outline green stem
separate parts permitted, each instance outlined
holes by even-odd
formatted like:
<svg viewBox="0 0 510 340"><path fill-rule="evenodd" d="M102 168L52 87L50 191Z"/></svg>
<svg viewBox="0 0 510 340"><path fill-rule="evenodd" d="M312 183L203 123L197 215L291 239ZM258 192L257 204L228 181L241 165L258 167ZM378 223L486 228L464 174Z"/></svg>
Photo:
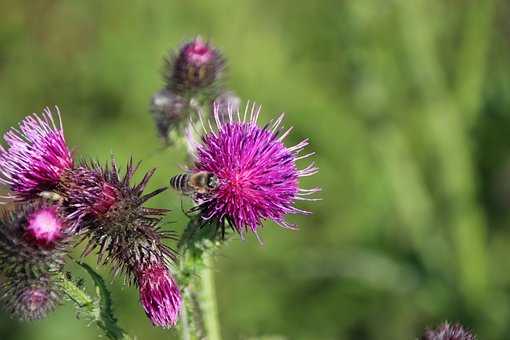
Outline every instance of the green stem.
<svg viewBox="0 0 510 340"><path fill-rule="evenodd" d="M119 327L116 323L116 320L112 317L105 321L104 311L102 311L99 303L80 288L71 280L67 279L64 274L59 274L59 278L61 282L62 288L67 297L76 304L78 310L80 315L84 315L88 319L96 323L96 324L104 333L107 338L111 340L132 340L133 338L129 337L124 330Z"/></svg>
<svg viewBox="0 0 510 340"><path fill-rule="evenodd" d="M72 281L67 279L64 274L59 274L62 285L63 290L68 297L79 307L81 311L86 311L89 313L94 313L95 306L94 304L94 300L87 294L81 289L75 285Z"/></svg>
<svg viewBox="0 0 510 340"><path fill-rule="evenodd" d="M182 322L181 331L181 338L184 340L191 340L191 330L189 316L187 307L186 303L185 304L182 309L181 322ZM186 302L186 297L188 293L186 287L184 290L184 301Z"/></svg>
<svg viewBox="0 0 510 340"><path fill-rule="evenodd" d="M201 273L201 281L202 291L201 293L203 314L205 326L208 336L208 340L220 340L221 338L216 298L213 267L213 260L211 252L204 252L203 255L204 267Z"/></svg>

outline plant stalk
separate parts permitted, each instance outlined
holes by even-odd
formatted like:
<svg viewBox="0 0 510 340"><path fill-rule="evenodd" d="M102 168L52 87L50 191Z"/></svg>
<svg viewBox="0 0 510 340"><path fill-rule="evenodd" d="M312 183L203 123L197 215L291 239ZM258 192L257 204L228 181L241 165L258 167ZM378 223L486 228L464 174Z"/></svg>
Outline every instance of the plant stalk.
<svg viewBox="0 0 510 340"><path fill-rule="evenodd" d="M201 291L202 308L205 327L208 335L208 340L221 340L220 326L216 298L214 275L214 261L211 252L204 252L203 255L204 267L200 275L202 292Z"/></svg>

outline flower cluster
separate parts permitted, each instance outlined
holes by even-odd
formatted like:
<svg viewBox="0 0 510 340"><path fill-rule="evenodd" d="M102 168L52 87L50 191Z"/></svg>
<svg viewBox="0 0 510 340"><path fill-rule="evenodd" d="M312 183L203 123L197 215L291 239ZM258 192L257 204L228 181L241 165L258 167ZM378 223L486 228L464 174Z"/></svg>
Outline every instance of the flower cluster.
<svg viewBox="0 0 510 340"><path fill-rule="evenodd" d="M17 275L27 269L37 277L62 269L65 251L69 248L70 238L78 235L87 242L84 255L97 251L99 263L112 265L114 274L123 273L128 282L137 284L140 291L140 300L152 322L158 326L169 327L175 325L180 309L180 292L169 272L169 266L175 259L175 254L163 241L173 237L173 233L160 229L160 223L167 210L144 207L146 201L165 190L159 189L149 193L143 192L154 171L149 171L137 185L132 184L132 178L138 167L129 162L123 176L114 159L109 166L102 166L96 162L75 162L64 138L60 113L54 114L48 109L41 115L34 114L21 121L19 129L12 129L4 135L9 147L0 149L0 182L8 186L11 192L9 196L19 203L20 207L15 213L7 214L5 226L0 232L0 257L6 271ZM21 283L4 285L6 292L15 289L17 298L47 311L54 305L53 291L49 287L50 277L39 285L33 282L34 278L28 277ZM153 279L155 271L151 268L158 268L163 284L147 287L145 275ZM46 299L38 297L46 291ZM45 313L35 313L41 317ZM56 117L60 123L56 125Z"/></svg>
<svg viewBox="0 0 510 340"><path fill-rule="evenodd" d="M144 311L154 325L166 328L177 324L183 303L180 290L171 270L177 256L165 242L177 239L173 233L160 227L167 209L150 208L145 205L150 199L166 190L162 188L146 193L146 188L155 170L149 170L138 183L133 180L140 164L130 160L122 171L114 159L104 165L94 161L77 161L66 143L60 112L54 113L47 109L41 114L32 114L4 135L6 146L0 148L0 183L9 188L8 197L15 207L10 210L4 209L0 222L0 299L5 310L18 319L29 320L43 318L59 304L63 289L61 274L70 251L76 244L84 242L83 257L95 253L99 264L111 266L114 276L123 275L125 282L137 286ZM180 247L201 225L213 226L200 235L207 235L191 247L182 246L184 260L178 278L187 290L191 289L190 279L198 271L185 267L191 264L200 267L200 260L194 261L207 251L220 230L224 236L227 225L242 237L250 231L257 235L264 222L270 220L285 228L295 229L296 225L287 221L289 214L310 214L294 206L298 200L316 200L311 197L319 188L304 189L300 187L300 177L314 175L319 169L312 163L302 169L298 167L298 161L314 154L302 154L309 141L304 140L289 148L284 142L291 130L282 128L283 114L261 128L257 122L261 107L247 104L245 112L240 112L240 99L224 86L225 60L219 51L209 43L198 37L186 43L165 62L165 86L152 97L151 108L159 135L169 144L173 133L186 132L189 154L194 159L186 173L172 177L169 185L194 199L194 213L179 243ZM188 249L196 250L193 261L187 261Z"/></svg>
<svg viewBox="0 0 510 340"><path fill-rule="evenodd" d="M220 111L225 112L228 107L238 108L240 100L233 92L224 88L225 60L219 50L199 37L183 44L177 51L173 51L165 60L164 70L163 70L165 85L160 91L156 92L152 98L150 107L159 136L168 144L172 142L170 133L174 131L179 134L183 131L190 118L195 117L199 114L209 114L214 106L220 107Z"/></svg>

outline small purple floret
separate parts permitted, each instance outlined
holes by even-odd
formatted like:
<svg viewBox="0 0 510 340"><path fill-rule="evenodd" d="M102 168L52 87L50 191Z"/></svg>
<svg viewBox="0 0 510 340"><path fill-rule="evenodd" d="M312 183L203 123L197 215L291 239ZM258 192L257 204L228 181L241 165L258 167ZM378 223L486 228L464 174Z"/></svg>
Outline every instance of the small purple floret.
<svg viewBox="0 0 510 340"><path fill-rule="evenodd" d="M219 179L219 185L212 193L196 196L204 219L209 220L228 221L233 228L242 235L247 229L256 233L264 220L269 219L286 228L292 228L296 226L285 221L285 215L295 213L309 213L294 207L295 201L318 191L317 187L309 190L299 189L298 177L313 175L319 170L312 164L302 170L297 169L296 160L312 155L297 156L309 143L305 140L290 148L285 146L282 141L292 129L280 134L283 115L264 127L260 127L256 124L260 109L252 105L249 120L246 119L248 107L242 119L239 112L230 111L226 119L220 115L218 105L214 113L218 131L206 131L201 143L191 140L192 150L196 150L196 162L191 172L206 171L211 172Z"/></svg>
<svg viewBox="0 0 510 340"><path fill-rule="evenodd" d="M139 271L136 276L136 280L139 287L140 300L147 315L154 325L165 328L169 328L175 326L179 317L182 304L182 298L178 287L176 283L169 273L167 268L163 265L155 264Z"/></svg>
<svg viewBox="0 0 510 340"><path fill-rule="evenodd" d="M63 237L63 223L55 207L48 207L36 211L29 216L26 231L30 239L33 239L37 244L45 246L50 246Z"/></svg>
<svg viewBox="0 0 510 340"><path fill-rule="evenodd" d="M18 129L13 128L3 136L8 145L6 149L0 146L0 182L10 187L13 197L20 200L33 198L43 191L50 190L57 185L63 172L73 167L72 155L65 141L60 115L57 108L58 126L51 112L47 107L41 115L33 114L25 118L20 124Z"/></svg>
<svg viewBox="0 0 510 340"><path fill-rule="evenodd" d="M216 53L214 49L209 46L201 37L197 37L192 41L184 46L181 52L187 62L199 67L208 63L212 61L216 57Z"/></svg>

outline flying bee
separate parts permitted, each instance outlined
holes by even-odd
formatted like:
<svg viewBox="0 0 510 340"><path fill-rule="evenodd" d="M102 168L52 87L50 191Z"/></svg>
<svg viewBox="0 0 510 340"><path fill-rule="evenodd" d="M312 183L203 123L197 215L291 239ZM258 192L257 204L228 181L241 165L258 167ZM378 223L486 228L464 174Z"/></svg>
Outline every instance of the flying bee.
<svg viewBox="0 0 510 340"><path fill-rule="evenodd" d="M211 172L205 171L201 171L196 173L183 173L175 176L170 179L170 184L172 188L176 190L181 192L186 195L201 194L206 194L217 188L219 184L219 179Z"/></svg>
<svg viewBox="0 0 510 340"><path fill-rule="evenodd" d="M43 191L39 193L38 196L45 200L58 203L61 204L63 203L64 199L62 196L57 193L50 191Z"/></svg>

